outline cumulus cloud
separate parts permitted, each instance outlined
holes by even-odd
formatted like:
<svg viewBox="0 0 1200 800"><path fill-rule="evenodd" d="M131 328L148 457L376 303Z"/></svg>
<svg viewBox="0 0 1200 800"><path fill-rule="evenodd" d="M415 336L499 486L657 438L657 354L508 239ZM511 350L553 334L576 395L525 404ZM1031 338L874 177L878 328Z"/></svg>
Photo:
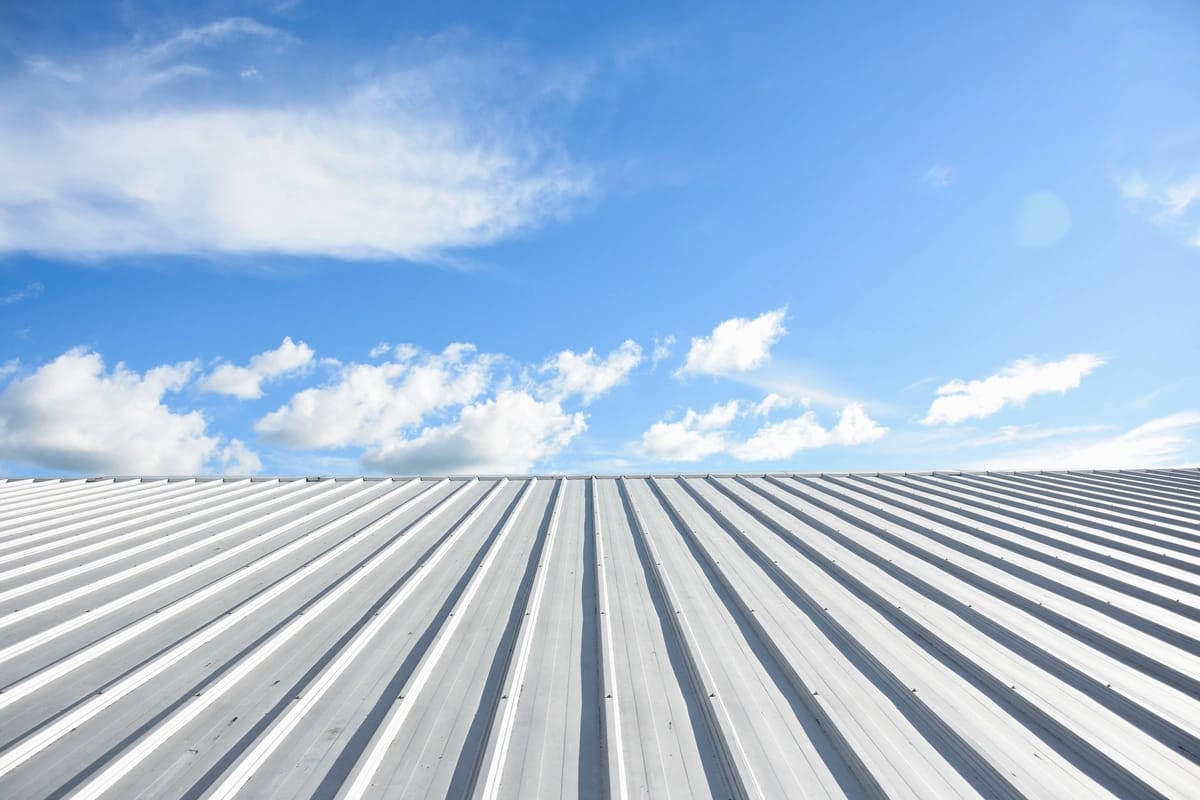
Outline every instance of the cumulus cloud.
<svg viewBox="0 0 1200 800"><path fill-rule="evenodd" d="M585 405L627 380L629 374L642 360L642 349L634 340L627 340L601 360L591 348L581 355L566 349L545 362L538 372L552 375L544 388L552 399L560 400L577 394Z"/></svg>
<svg viewBox="0 0 1200 800"><path fill-rule="evenodd" d="M593 348L579 354L565 349L533 368L522 368L504 356L477 352L474 344L456 343L433 355L408 344L392 345L383 342L372 351L374 357L391 356L380 364L345 364L328 384L299 391L284 406L258 420L254 429L268 442L299 450L362 447L361 463L368 470L409 473L521 472L558 454L588 426L584 412L564 407L570 402L583 406L624 382L643 358L641 346L629 339L602 358Z"/></svg>
<svg viewBox="0 0 1200 800"><path fill-rule="evenodd" d="M881 438L888 430L873 421L860 405L854 404L843 409L838 422L832 429L827 429L820 424L815 413L811 411L790 419L764 425L746 441L733 447L730 454L741 461L778 461L790 458L802 450L820 448L835 444L850 446L874 442Z"/></svg>
<svg viewBox="0 0 1200 800"><path fill-rule="evenodd" d="M1031 449L1017 451L990 458L975 465L978 469L1073 469L1138 468L1182 466L1189 457L1193 466L1197 463L1196 451L1193 446L1195 430L1200 426L1200 411L1191 410L1156 418L1117 435L1104 438L1072 438Z"/></svg>
<svg viewBox="0 0 1200 800"><path fill-rule="evenodd" d="M410 474L500 473L527 472L535 464L563 450L574 437L586 429L585 417L582 412L566 413L556 401L540 401L525 391L503 390L495 398L463 407L456 421L426 428L412 439L400 438L366 452L362 460L367 468L391 473Z"/></svg>
<svg viewBox="0 0 1200 800"><path fill-rule="evenodd" d="M204 391L228 395L242 399L254 399L263 396L262 383L297 374L305 370L313 361L313 351L305 342L294 343L290 337L285 337L279 348L266 351L252 357L247 366L238 366L228 363L221 364L201 380L199 386Z"/></svg>
<svg viewBox="0 0 1200 800"><path fill-rule="evenodd" d="M643 435L641 446L644 453L650 457L666 461L694 462L724 451L727 446L728 433L725 429L740 413L740 404L734 400L723 404L715 404L706 412L700 413L689 408L682 419L674 422L659 421L653 424Z"/></svg>
<svg viewBox="0 0 1200 800"><path fill-rule="evenodd" d="M379 364L350 364L343 367L333 381L323 386L306 389L294 395L289 402L259 420L254 429L267 441L294 449L335 448L356 445L376 445L400 434L404 429L419 424L428 414L475 401L488 389L496 356L477 353L472 345L456 343L449 346L440 354L428 354L415 361L391 361Z"/></svg>
<svg viewBox="0 0 1200 800"><path fill-rule="evenodd" d="M0 394L0 460L81 473L177 475L219 471L255 472L260 465L256 456L237 439L223 445L218 436L208 435L206 418L199 411L177 412L166 405L164 397L185 387L197 367L191 362L159 366L140 374L120 364L108 372L99 353L77 348L66 353L27 376L13 379Z"/></svg>
<svg viewBox="0 0 1200 800"><path fill-rule="evenodd" d="M664 461L698 461L716 454L727 454L740 461L749 462L779 461L790 458L802 450L821 448L833 445L853 446L878 441L889 429L877 424L859 404L850 404L842 410L839 420L833 428L825 428L814 411L808 411L796 417L762 425L745 440L739 440L729 426L739 417L760 416L763 405L781 407L778 402L768 403L768 399L748 407L736 401L715 405L707 412L699 413L689 409L683 418L674 422L659 421L643 434L641 449L645 455Z"/></svg>
<svg viewBox="0 0 1200 800"><path fill-rule="evenodd" d="M719 375L734 372L746 372L760 367L769 360L771 347L787 332L783 324L786 314L785 307L762 313L754 319L732 318L717 325L709 336L692 338L690 348L683 366L676 372L676 376L698 375L702 374Z"/></svg>
<svg viewBox="0 0 1200 800"><path fill-rule="evenodd" d="M303 96L289 100L284 85L268 92L228 70L228 60L206 64L201 52L220 44L231 48L243 40L304 47L284 32L241 17L185 30L162 42L76 56L68 65L41 55L0 83L0 251L89 259L141 253L278 253L373 259L428 259L451 248L486 244L567 213L577 199L591 192L590 171L569 161L548 131L536 125L533 104L556 101L564 91L510 53L468 57L447 43L421 63L393 67L380 63L354 77L330 74L331 87L305 85ZM480 106L504 111L480 115Z"/></svg>
<svg viewBox="0 0 1200 800"><path fill-rule="evenodd" d="M1079 386L1083 378L1106 361L1098 355L1082 353L1071 355L1059 361L1043 362L1031 357L1019 360L986 378L968 381L956 379L938 387L936 397L922 423L927 425L938 424L954 425L968 419L989 417L1007 406L1023 406L1028 399L1035 395L1051 393L1064 393Z"/></svg>

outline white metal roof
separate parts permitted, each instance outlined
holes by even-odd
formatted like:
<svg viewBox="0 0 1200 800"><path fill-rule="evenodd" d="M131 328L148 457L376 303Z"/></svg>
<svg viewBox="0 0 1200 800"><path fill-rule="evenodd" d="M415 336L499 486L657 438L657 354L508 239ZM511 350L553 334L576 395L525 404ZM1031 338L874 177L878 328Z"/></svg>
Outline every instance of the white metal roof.
<svg viewBox="0 0 1200 800"><path fill-rule="evenodd" d="M396 479L73 479L0 481L0 797L911 797L1198 797L1200 784L1200 470L1105 472Z"/></svg>

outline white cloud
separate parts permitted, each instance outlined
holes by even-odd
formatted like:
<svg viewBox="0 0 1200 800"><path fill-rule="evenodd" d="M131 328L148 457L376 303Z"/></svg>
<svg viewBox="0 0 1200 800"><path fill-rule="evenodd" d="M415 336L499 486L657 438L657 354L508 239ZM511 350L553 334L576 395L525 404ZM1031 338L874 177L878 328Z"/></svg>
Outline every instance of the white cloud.
<svg viewBox="0 0 1200 800"><path fill-rule="evenodd" d="M1056 362L1041 362L1032 357L1019 360L985 379L968 381L956 379L938 387L936 396L922 424L957 424L967 419L989 417L1007 406L1023 406L1028 399L1035 395L1051 393L1064 393L1079 386L1083 378L1106 361L1096 354L1074 354Z"/></svg>
<svg viewBox="0 0 1200 800"><path fill-rule="evenodd" d="M677 376L702 374L717 375L733 372L746 372L757 368L768 362L772 345L787 332L783 324L786 313L785 307L762 313L754 319L734 318L722 322L714 328L709 337L692 337L690 349L683 366L676 372Z"/></svg>
<svg viewBox="0 0 1200 800"><path fill-rule="evenodd" d="M585 405L625 381L630 373L642 360L642 348L632 340L626 340L603 360L599 359L592 348L579 355L570 350L565 350L548 360L539 368L540 373L554 373L544 388L552 399L559 400L578 395Z"/></svg>
<svg viewBox="0 0 1200 800"><path fill-rule="evenodd" d="M1190 456L1193 465L1197 463L1196 449L1191 449L1196 428L1200 426L1200 411L1184 411L1154 419L1118 435L1100 439L1076 439L1050 444L1034 449L1014 452L992 457L973 466L979 469L1089 469L1179 466Z"/></svg>
<svg viewBox="0 0 1200 800"><path fill-rule="evenodd" d="M878 441L888 430L871 420L860 405L853 404L843 409L838 422L832 429L826 429L818 421L815 413L811 411L790 419L764 425L745 442L731 448L731 454L741 461L778 461L790 458L802 450L820 448L836 444L850 446Z"/></svg>
<svg viewBox="0 0 1200 800"><path fill-rule="evenodd" d="M197 474L235 466L237 472L253 472L259 465L256 456L236 440L222 447L219 437L206 434L206 418L198 411L176 412L164 403L164 395L180 391L189 381L196 367L190 362L156 367L140 374L119 364L109 373L98 353L75 348L23 378L14 378L0 394L0 459L50 469L89 473L122 474Z"/></svg>
<svg viewBox="0 0 1200 800"><path fill-rule="evenodd" d="M374 359L383 356L391 349L391 345L385 341L381 341L369 351L369 356Z"/></svg>
<svg viewBox="0 0 1200 800"><path fill-rule="evenodd" d="M733 400L723 404L715 404L708 412L700 413L689 408L683 419L675 422L656 421L643 435L641 446L642 452L649 457L665 461L676 461L693 462L724 451L727 446L727 431L723 430L741 413L739 401Z"/></svg>
<svg viewBox="0 0 1200 800"><path fill-rule="evenodd" d="M629 339L602 358L592 348L581 354L566 349L533 368L517 364L501 354L478 354L473 344L453 343L438 354L423 353L411 344L379 344L374 355L390 354L392 360L377 364L347 364L328 384L299 391L287 404L260 419L254 428L267 441L295 450L362 447L361 462L367 470L409 473L521 472L560 453L587 426L584 412L563 407L569 400L581 406L624 382L642 358L641 346Z"/></svg>
<svg viewBox="0 0 1200 800"><path fill-rule="evenodd" d="M940 189L948 187L954 182L955 176L955 171L951 166L943 163L935 163L924 172L921 177L921 183L930 188L935 189Z"/></svg>
<svg viewBox="0 0 1200 800"><path fill-rule="evenodd" d="M823 428L813 410L778 422L762 424L747 440L739 441L730 427L737 418L763 415L762 408L778 407L769 397L760 403L747 407L735 400L713 406L709 411L702 413L689 409L681 420L656 422L644 433L641 444L642 454L659 460L693 462L718 454L726 454L745 462L778 461L793 457L798 451L835 445L852 446L878 441L889 429L874 422L859 404L850 404L842 410L838 423L831 429Z"/></svg>
<svg viewBox="0 0 1200 800"><path fill-rule="evenodd" d="M231 396L243 399L254 399L262 396L262 383L300 373L313 362L313 350L304 342L294 343L290 337L285 337L279 348L261 353L251 358L249 364L244 367L226 363L220 365L201 380L199 386L202 390Z"/></svg>
<svg viewBox="0 0 1200 800"><path fill-rule="evenodd" d="M474 346L455 343L449 346L440 354L427 356L414 363L350 364L342 368L333 382L324 386L306 389L294 395L288 403L257 421L255 429L265 440L295 449L344 447L354 445L377 445L396 436L406 428L419 424L426 415L476 400L487 390L496 356L474 354Z"/></svg>
<svg viewBox="0 0 1200 800"><path fill-rule="evenodd" d="M197 50L250 37L274 44L293 41L286 32L237 17L185 31L157 45L82 55L66 67L46 58L0 85L0 253L25 252L86 259L145 253L278 253L373 259L430 259L452 248L486 244L565 214L578 198L591 192L590 173L568 161L532 106L561 99L549 75L517 61L511 51L467 57L447 45L416 66L369 64L353 79L331 70L330 87L305 85L303 97L287 99L283 86L267 93L224 69L228 60L208 66L179 59L204 55Z"/></svg>
<svg viewBox="0 0 1200 800"><path fill-rule="evenodd" d="M586 429L585 417L581 412L565 413L556 401L539 401L525 391L502 390L495 398L463 407L457 420L443 425L426 428L412 439L399 439L368 451L362 459L367 468L397 474L520 473L529 471L533 465L562 451L574 437Z"/></svg>

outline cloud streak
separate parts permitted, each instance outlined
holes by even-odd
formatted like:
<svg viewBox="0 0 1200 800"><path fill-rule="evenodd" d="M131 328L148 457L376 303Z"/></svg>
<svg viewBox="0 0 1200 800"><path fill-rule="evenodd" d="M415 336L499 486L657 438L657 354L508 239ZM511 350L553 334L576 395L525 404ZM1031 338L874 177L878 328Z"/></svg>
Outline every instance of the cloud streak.
<svg viewBox="0 0 1200 800"><path fill-rule="evenodd" d="M943 163L934 163L921 175L920 182L929 189L938 190L946 188L953 184L955 177L955 171L950 165Z"/></svg>
<svg viewBox="0 0 1200 800"><path fill-rule="evenodd" d="M11 305L36 296L40 295L44 288L42 284L37 282L27 285L22 289L16 290L0 296L0 305Z"/></svg>
<svg viewBox="0 0 1200 800"><path fill-rule="evenodd" d="M1200 411L1190 410L1155 418L1117 435L1103 438L1070 438L1035 448L1011 452L982 460L972 466L977 469L1073 469L1140 468L1181 466L1200 426Z"/></svg>
<svg viewBox="0 0 1200 800"><path fill-rule="evenodd" d="M1171 177L1158 176L1151 178L1138 171L1133 171L1116 177L1116 183L1122 195L1129 203L1132 210L1150 220L1154 225L1181 235L1185 242L1194 247L1200 247L1200 172L1177 174Z"/></svg>

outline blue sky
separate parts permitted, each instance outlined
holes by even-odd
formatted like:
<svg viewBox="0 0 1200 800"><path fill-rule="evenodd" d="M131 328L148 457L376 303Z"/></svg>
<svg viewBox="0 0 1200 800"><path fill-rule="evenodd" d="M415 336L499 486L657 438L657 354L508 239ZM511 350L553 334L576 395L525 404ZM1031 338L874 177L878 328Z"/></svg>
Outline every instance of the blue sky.
<svg viewBox="0 0 1200 800"><path fill-rule="evenodd" d="M861 6L798 9L797 4L504 4L48 2L0 10L0 471L9 474L287 474L1138 467L1200 464L1200 94L1200 7L1184 2L925 4L918 14Z"/></svg>

